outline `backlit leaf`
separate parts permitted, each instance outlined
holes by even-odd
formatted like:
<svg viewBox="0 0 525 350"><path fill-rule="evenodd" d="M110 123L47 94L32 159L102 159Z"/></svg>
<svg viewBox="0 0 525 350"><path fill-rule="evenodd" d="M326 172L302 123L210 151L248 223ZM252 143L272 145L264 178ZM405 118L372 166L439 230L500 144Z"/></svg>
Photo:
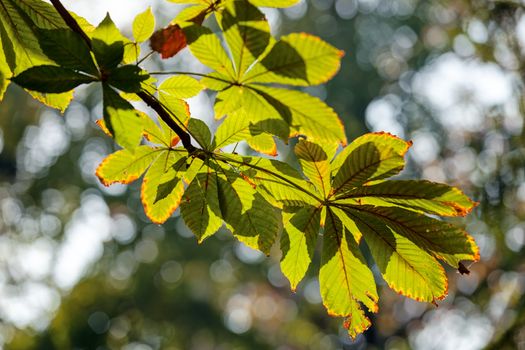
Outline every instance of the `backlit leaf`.
<svg viewBox="0 0 525 350"><path fill-rule="evenodd" d="M131 104L122 98L119 94L106 84L103 84L103 109L105 125L114 137L116 142L122 147L132 149L138 145L142 137L143 129L143 120L138 114Z"/></svg>
<svg viewBox="0 0 525 350"><path fill-rule="evenodd" d="M377 304L378 296L373 275L359 249L353 237L349 234L336 215L328 209L323 238L323 246L319 278L322 300L329 314L336 316L352 317L353 321L348 333L353 336L363 332L370 324L360 307L359 303L363 304L372 312L377 312L378 308Z"/></svg>
<svg viewBox="0 0 525 350"><path fill-rule="evenodd" d="M330 181L330 162L324 150L318 145L301 139L295 148L295 152L304 173L313 184L315 185L319 192L323 194L324 198L327 198L331 188Z"/></svg>
<svg viewBox="0 0 525 350"><path fill-rule="evenodd" d="M298 86L305 86L322 84L331 79L339 70L341 58L343 56L343 52L323 41L319 38L305 33L294 33L283 37L275 44L267 55L242 78L242 83L250 83L254 82L265 83L276 83L293 85Z"/></svg>
<svg viewBox="0 0 525 350"><path fill-rule="evenodd" d="M222 12L217 14L219 23L221 26L228 46L232 54L237 74L237 79L241 78L247 70L265 50L270 41L270 29L267 21L263 13L256 7L252 5L246 0L227 1Z"/></svg>
<svg viewBox="0 0 525 350"><path fill-rule="evenodd" d="M374 216L362 211L349 209L345 210L355 222L361 232L382 275L390 287L399 293L419 301L432 302L443 299L446 295L448 288L446 275L442 266L428 253L406 237Z"/></svg>
<svg viewBox="0 0 525 350"><path fill-rule="evenodd" d="M111 73L107 82L111 85L125 92L131 93L140 91L142 87L142 83L147 80L149 76L146 71L135 65L125 65L115 68Z"/></svg>
<svg viewBox="0 0 525 350"><path fill-rule="evenodd" d="M141 189L141 197L145 212L152 222L159 224L164 223L178 207L184 193L184 185L182 177L187 165L187 158L183 152L179 152L175 150L167 150L162 152L149 169L144 177Z"/></svg>
<svg viewBox="0 0 525 350"><path fill-rule="evenodd" d="M133 36L136 42L143 42L147 40L152 34L154 30L155 24L155 19L150 6L145 11L137 15L134 20L132 26L132 30Z"/></svg>
<svg viewBox="0 0 525 350"><path fill-rule="evenodd" d="M204 87L195 79L191 77L184 75L176 75L178 76L173 76L165 80L159 85L158 90L160 94L164 94L170 97L180 99L184 99L196 96Z"/></svg>
<svg viewBox="0 0 525 350"><path fill-rule="evenodd" d="M351 199L357 201L361 204L367 204L379 206L400 206L407 209L443 216L465 216L477 205L458 189L444 184L430 182L426 181L403 180L401 181L388 181L368 186L363 186L357 187L345 193L339 197L342 204L345 199Z"/></svg>
<svg viewBox="0 0 525 350"><path fill-rule="evenodd" d="M193 118L189 120L188 130L191 135L197 142L200 145L205 149L209 149L211 142L211 133L207 125L201 120Z"/></svg>
<svg viewBox="0 0 525 350"><path fill-rule="evenodd" d="M337 156L332 163L332 176L335 176L332 185L334 194L350 190L369 182L384 179L395 175L403 169L404 165L404 156L411 144L397 137L387 133L368 133L356 139Z"/></svg>
<svg viewBox="0 0 525 350"><path fill-rule="evenodd" d="M96 175L105 186L108 186L114 183L128 184L139 178L146 170L156 157L158 157L160 152L164 152L159 149L148 146L139 146L132 152L129 150L123 149L115 152L106 157L100 164L96 171Z"/></svg>
<svg viewBox="0 0 525 350"><path fill-rule="evenodd" d="M218 193L217 176L212 169L205 167L204 171L198 173L194 180L187 189L183 200L181 204L181 214L186 224L197 237L199 242L214 234L223 224L221 214Z"/></svg>
<svg viewBox="0 0 525 350"><path fill-rule="evenodd" d="M294 213L283 213L284 218L284 227L281 238L281 244L282 256L280 264L281 270L290 282L293 291L305 275L312 260L320 227L320 208L307 206Z"/></svg>
<svg viewBox="0 0 525 350"><path fill-rule="evenodd" d="M113 22L109 14L109 12L104 19L90 35L92 40L92 48L96 58L98 65L106 70L111 70L123 61L124 55L124 45L132 42L123 36Z"/></svg>

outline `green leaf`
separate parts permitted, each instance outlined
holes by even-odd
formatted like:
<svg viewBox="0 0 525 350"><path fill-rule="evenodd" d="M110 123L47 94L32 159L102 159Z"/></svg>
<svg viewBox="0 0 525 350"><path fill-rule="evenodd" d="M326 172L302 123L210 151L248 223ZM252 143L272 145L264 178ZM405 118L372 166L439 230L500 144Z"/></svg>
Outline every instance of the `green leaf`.
<svg viewBox="0 0 525 350"><path fill-rule="evenodd" d="M319 192L323 194L323 198L327 198L330 192L331 185L330 184L331 179L330 176L330 162L324 150L317 144L303 140L300 140L295 148L295 152L304 173L308 178L312 182Z"/></svg>
<svg viewBox="0 0 525 350"><path fill-rule="evenodd" d="M178 207L184 193L184 185L182 177L187 165L187 158L184 153L176 150L167 150L162 152L149 169L144 178L141 189L141 197L145 212L152 222L159 224L164 223Z"/></svg>
<svg viewBox="0 0 525 350"><path fill-rule="evenodd" d="M169 148L175 146L180 140L179 136L170 128L165 123L162 119L158 119L160 126L148 116L144 114L143 117L143 133L145 137L149 142L160 145L164 146L164 148Z"/></svg>
<svg viewBox="0 0 525 350"><path fill-rule="evenodd" d="M183 75L176 75L178 76L173 76L163 81L158 88L159 93L167 96L163 96L166 98L173 97L171 98L183 99L190 98L196 96L204 87L195 79L191 77Z"/></svg>
<svg viewBox="0 0 525 350"><path fill-rule="evenodd" d="M108 186L114 183L128 184L139 178L146 170L154 160L158 157L161 150L157 148L153 148L149 146L138 146L133 152L129 150L125 149L120 150L113 153L108 156L101 162L96 171L96 175L105 186Z"/></svg>
<svg viewBox="0 0 525 350"><path fill-rule="evenodd" d="M227 115L230 115L242 107L242 88L238 86L232 85L218 92L214 103L214 107L215 119L220 119Z"/></svg>
<svg viewBox="0 0 525 350"><path fill-rule="evenodd" d="M461 260L466 260L475 261L479 260L479 250L472 237L460 228L436 219L399 208L391 207L377 207L365 205L359 207L351 206L354 210L362 212L372 215L390 228L394 232L408 239L427 252L436 258L444 261L457 269Z"/></svg>
<svg viewBox="0 0 525 350"><path fill-rule="evenodd" d="M199 145L205 149L210 149L211 141L212 136L210 130L206 124L202 120L191 118L188 125L188 130L191 136L196 140Z"/></svg>
<svg viewBox="0 0 525 350"><path fill-rule="evenodd" d="M209 29L205 27L197 25L190 25L183 28L184 33L186 37L187 43L192 53L200 62L222 74L227 76L231 79L234 79L235 75L233 66L226 52L222 46L218 37Z"/></svg>
<svg viewBox="0 0 525 350"><path fill-rule="evenodd" d="M319 99L298 91L263 86L261 85L250 85L250 88L271 105L273 109L279 111L278 115L289 124L290 128L289 136L307 135L309 141L316 141L319 143L337 143L346 144L346 138L343 125L334 110ZM257 111L253 110L248 114L251 118Z"/></svg>
<svg viewBox="0 0 525 350"><path fill-rule="evenodd" d="M204 20L211 12L209 8L209 4L199 4L195 6L190 6L185 8L179 12L175 18L171 23L178 24L183 24L186 22L192 22L200 25ZM168 1L174 2L176 1L169 0Z"/></svg>
<svg viewBox="0 0 525 350"><path fill-rule="evenodd" d="M137 15L134 20L132 26L132 30L133 36L136 42L140 43L146 41L153 33L155 25L155 19L150 6L145 11Z"/></svg>
<svg viewBox="0 0 525 350"><path fill-rule="evenodd" d="M339 69L341 59L344 53L317 37L304 33L294 33L283 37L275 44L267 55L242 78L242 83L276 83L293 85L298 86L306 86L322 84L329 80L336 74Z"/></svg>
<svg viewBox="0 0 525 350"><path fill-rule="evenodd" d="M94 76L98 76L98 70L94 63L87 45L83 39L76 33L69 29L38 29L37 34L40 46L45 55L56 62L56 64L64 68L69 68L86 72Z"/></svg>
<svg viewBox="0 0 525 350"><path fill-rule="evenodd" d="M278 233L281 219L279 212L258 193L251 183L246 180L229 169L224 167L218 177L219 200L222 216L228 227L236 238L251 248L259 250L268 255Z"/></svg>
<svg viewBox="0 0 525 350"><path fill-rule="evenodd" d="M216 232L222 225L222 220L219 201L217 178L214 170L207 167L199 173L187 189L185 193L185 198L181 204L181 214L186 224L198 238L199 243Z"/></svg>
<svg viewBox="0 0 525 350"><path fill-rule="evenodd" d="M347 209L346 212L360 230L383 277L391 288L401 294L419 301L432 302L443 299L446 295L448 288L447 279L444 269L430 254L386 223L375 216L361 210Z"/></svg>
<svg viewBox="0 0 525 350"><path fill-rule="evenodd" d="M327 210L323 239L323 245L319 278L322 300L330 315L347 317L351 319L349 334L353 337L367 329L370 324L359 304L363 304L372 312L377 312L378 308L377 304L378 296L373 275L353 238L347 231L333 211Z"/></svg>
<svg viewBox="0 0 525 350"><path fill-rule="evenodd" d="M224 155L220 158L226 160L230 165L235 167L238 172L251 181L253 185L268 192L275 200L283 205L291 207L302 207L306 205L315 206L319 205L322 200L317 197L315 189L312 184L304 180L302 176L296 170L287 164L276 160L257 157L253 157L239 156L231 154Z"/></svg>
<svg viewBox="0 0 525 350"><path fill-rule="evenodd" d="M337 202L344 203L346 199L350 199L355 203L356 201L364 205L368 204L378 206L391 206L395 207L399 206L411 210L443 216L465 216L475 207L476 203L472 201L462 192L458 189L447 185L428 181L402 180L400 181L387 181L368 186L363 186L357 187L345 193L338 198Z"/></svg>
<svg viewBox="0 0 525 350"><path fill-rule="evenodd" d="M335 176L332 185L334 194L341 193L370 182L384 179L397 174L404 168L404 156L411 144L397 137L387 133L370 133L362 136L356 139L337 156L332 163L332 176Z"/></svg>
<svg viewBox="0 0 525 350"><path fill-rule="evenodd" d="M267 133L262 133L249 138L246 140L249 146L254 150L259 153L260 153L272 156L277 156L277 146L275 142L274 138L271 134Z"/></svg>
<svg viewBox="0 0 525 350"><path fill-rule="evenodd" d="M0 35L5 56L10 69L13 74L17 74L33 66L50 64L54 63L42 51L37 38L33 30L38 24L38 27L51 29L66 25L52 6L41 1L31 0L0 0Z"/></svg>
<svg viewBox="0 0 525 350"><path fill-rule="evenodd" d="M11 80L22 87L27 89L45 93L60 93L69 91L81 84L90 83L96 80L94 78L81 73L79 73L71 69L48 65L43 65L30 68L14 77Z"/></svg>
<svg viewBox="0 0 525 350"><path fill-rule="evenodd" d="M230 77L221 73L217 72L211 72L201 79L200 82L202 85L209 89L217 91L221 91L226 89L233 85ZM216 116L216 119L220 119L220 116Z"/></svg>
<svg viewBox="0 0 525 350"><path fill-rule="evenodd" d="M36 91L26 90L32 97L39 101L47 106L58 109L59 111L63 113L69 105L73 98L73 91L62 93L57 94L53 93L41 93Z"/></svg>
<svg viewBox="0 0 525 350"><path fill-rule="evenodd" d="M294 292L299 283L304 277L313 258L316 242L320 227L320 208L308 206L302 208L295 213L283 213L284 227L281 238L281 247L282 255L280 264L282 273L290 280L291 288Z"/></svg>
<svg viewBox="0 0 525 350"><path fill-rule="evenodd" d="M138 145L142 137L143 129L143 121L130 103L125 100L115 91L111 87L104 83L103 86L103 104L104 120L107 127L111 134L113 134L116 142L122 147L132 149Z"/></svg>
<svg viewBox="0 0 525 350"><path fill-rule="evenodd" d="M122 62L124 55L124 44L129 42L120 32L113 22L109 14L109 12L103 20L91 34L92 44L92 48L99 66L108 71L113 69Z"/></svg>
<svg viewBox="0 0 525 350"><path fill-rule="evenodd" d="M221 26L227 43L232 55L237 73L235 77L239 80L260 55L264 52L269 43L271 38L269 25L263 13L256 7L251 4L246 0L227 1L223 11L217 14L219 22Z"/></svg>
<svg viewBox="0 0 525 350"><path fill-rule="evenodd" d="M142 87L142 83L148 79L149 77L148 73L139 67L135 65L125 65L114 69L109 76L107 83L125 92L131 93L140 91Z"/></svg>

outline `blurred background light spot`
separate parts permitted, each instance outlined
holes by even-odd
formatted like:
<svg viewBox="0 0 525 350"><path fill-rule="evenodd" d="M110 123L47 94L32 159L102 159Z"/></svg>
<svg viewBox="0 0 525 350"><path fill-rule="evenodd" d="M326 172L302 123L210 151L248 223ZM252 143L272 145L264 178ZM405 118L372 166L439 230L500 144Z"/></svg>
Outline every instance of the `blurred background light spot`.
<svg viewBox="0 0 525 350"><path fill-rule="evenodd" d="M242 243L238 242L235 246L235 253L236 255L242 262L250 264L255 264L259 263L265 259L265 257L263 253L259 251L253 249L249 247Z"/></svg>
<svg viewBox="0 0 525 350"><path fill-rule="evenodd" d="M164 263L161 268L160 273L162 278L165 282L173 284L174 283L178 282L181 278L183 274L183 269L180 263L176 262L178 261L171 260Z"/></svg>
<svg viewBox="0 0 525 350"><path fill-rule="evenodd" d="M110 325L110 321L108 315L105 313L100 311L96 311L89 316L88 321L87 321L91 329L97 334L104 334L109 329Z"/></svg>

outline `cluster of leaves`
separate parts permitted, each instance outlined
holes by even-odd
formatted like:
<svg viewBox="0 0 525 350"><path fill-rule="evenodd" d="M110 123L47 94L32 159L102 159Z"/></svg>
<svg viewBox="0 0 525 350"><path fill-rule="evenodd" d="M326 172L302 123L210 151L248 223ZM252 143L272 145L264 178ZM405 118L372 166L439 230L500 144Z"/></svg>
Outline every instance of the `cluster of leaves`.
<svg viewBox="0 0 525 350"><path fill-rule="evenodd" d="M361 250L365 245L382 276L393 290L417 300L434 303L447 295L447 276L438 259L464 272L468 271L460 261L479 259L478 247L466 232L434 216L464 216L476 205L458 189L429 181L387 180L402 170L410 143L386 133L366 134L347 145L343 126L335 112L321 100L286 86L301 87L321 84L329 80L339 69L342 52L316 37L303 33L288 34L277 40L271 34L267 20L257 6L283 7L293 5L296 0L170 0L177 3L192 3L169 26L154 33L154 18L150 9L138 15L133 24L133 41L123 36L108 16L95 28L76 15L60 9L60 2L52 1L54 7L39 0L0 0L0 32L3 49L0 53L0 88L7 85L7 77L49 105L64 109L70 101L73 89L81 84L97 83L102 85L104 118L99 124L122 148L106 158L97 169L97 175L104 184L129 183L144 175L140 194L147 216L155 223L164 223L179 206L183 218L200 242L226 226L238 240L267 254L280 236L281 267L294 290L309 268L321 232L323 240L319 278L324 304L330 314L343 317L350 336L354 337L371 326L362 306L371 312L377 312L378 295L374 276ZM172 75L161 83L140 67L140 43L149 39L153 49L167 59L187 46L195 58L211 70L199 80L187 75ZM223 152L224 147L243 141L259 153L273 156L277 154L276 136L287 142L290 137L300 137L294 150L301 170L272 158ZM206 123L191 117L186 100L205 88L216 92L214 108L216 119L223 119L213 135ZM157 112L157 120L135 109L130 102L141 98ZM221 30L217 34L205 25L206 18L213 14Z"/></svg>

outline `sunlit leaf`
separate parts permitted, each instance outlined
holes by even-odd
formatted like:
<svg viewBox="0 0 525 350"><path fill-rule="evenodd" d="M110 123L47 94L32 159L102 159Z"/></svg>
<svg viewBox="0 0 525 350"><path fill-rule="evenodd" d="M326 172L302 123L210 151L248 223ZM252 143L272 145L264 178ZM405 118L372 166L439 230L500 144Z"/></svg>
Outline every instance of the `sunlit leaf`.
<svg viewBox="0 0 525 350"><path fill-rule="evenodd" d="M184 75L176 75L178 76L173 76L165 80L159 85L158 90L161 95L163 94L167 96L164 97L171 97L179 99L184 99L189 98L195 96L202 90L203 86L195 79L191 77Z"/></svg>
<svg viewBox="0 0 525 350"><path fill-rule="evenodd" d="M363 312L359 303L363 304L372 312L377 312L378 308L377 304L378 296L373 275L359 249L353 237L348 232L334 213L327 209L323 240L323 246L319 276L320 287L323 303L327 309L329 314L336 316L349 317L353 319L348 333L354 337L368 328L370 324Z"/></svg>
<svg viewBox="0 0 525 350"><path fill-rule="evenodd" d="M255 189L253 184L247 181L242 177L227 169L223 169L223 173L218 176L219 200L222 216L228 227L236 238L251 248L259 250L268 255L272 246L276 239L280 224L281 217L277 210L260 195Z"/></svg>
<svg viewBox="0 0 525 350"><path fill-rule="evenodd" d="M94 31L88 34L91 36L92 42L92 46L95 57L99 66L108 71L113 69L122 62L129 63L133 61L134 57L128 57L125 61L125 46L132 48L133 45L130 40L123 36L112 20L108 13L107 15ZM134 50L129 53L132 53L136 50Z"/></svg>
<svg viewBox="0 0 525 350"><path fill-rule="evenodd" d="M155 24L155 19L150 6L145 11L137 15L134 20L132 26L132 30L133 36L136 42L143 42L147 40L152 34L154 30Z"/></svg>
<svg viewBox="0 0 525 350"><path fill-rule="evenodd" d="M330 162L324 150L318 145L301 139L295 148L295 152L304 173L313 184L315 185L319 192L323 194L324 198L327 198L331 188L330 181Z"/></svg>
<svg viewBox="0 0 525 350"><path fill-rule="evenodd" d="M143 120L138 114L131 104L118 95L119 94L106 84L103 84L103 106L104 120L107 127L114 136L116 142L123 147L131 149L135 148L139 143L142 137L143 129Z"/></svg>
<svg viewBox="0 0 525 350"><path fill-rule="evenodd" d="M187 189L183 200L181 204L181 214L186 224L197 237L199 242L214 234L223 224L221 214L218 193L217 176L212 169L205 167L204 171L198 173L194 180Z"/></svg>
<svg viewBox="0 0 525 350"><path fill-rule="evenodd" d="M367 204L379 206L399 206L411 210L429 213L442 216L465 216L475 207L476 203L472 201L462 192L459 189L443 184L426 181L406 180L400 181L388 181L368 186L363 186L357 187L345 193L339 197L339 202L344 203L345 199L349 199L357 201L361 204Z"/></svg>
<svg viewBox="0 0 525 350"><path fill-rule="evenodd" d="M201 120L193 118L189 120L188 129L191 135L198 143L200 145L205 149L209 149L211 144L211 132L207 125Z"/></svg>
<svg viewBox="0 0 525 350"><path fill-rule="evenodd" d="M152 222L159 224L164 223L178 207L184 193L184 185L182 178L184 172L187 166L187 158L184 152L180 152L175 150L167 150L162 152L149 169L144 177L141 189L141 197L145 212Z"/></svg>
<svg viewBox="0 0 525 350"><path fill-rule="evenodd" d="M282 256L280 264L282 272L290 281L291 289L294 290L305 275L312 260L320 227L320 208L307 206L294 213L283 213L284 227L281 238L281 244Z"/></svg>
<svg viewBox="0 0 525 350"><path fill-rule="evenodd" d="M387 133L370 133L362 136L356 139L337 156L332 163L332 176L334 176L332 187L335 194L349 190L369 182L384 179L395 175L403 169L405 163L404 156L411 144L397 137Z"/></svg>
<svg viewBox="0 0 525 350"><path fill-rule="evenodd" d="M251 148L257 152L268 155L273 156L277 156L277 146L275 142L274 138L271 134L267 133L262 133L249 138L246 140L248 144Z"/></svg>
<svg viewBox="0 0 525 350"><path fill-rule="evenodd" d="M265 50L270 41L270 29L267 21L263 13L256 7L252 5L246 0L227 1L222 12L217 14L219 23L221 26L228 46L232 54L237 74L237 80L241 78L247 70Z"/></svg>
<svg viewBox="0 0 525 350"><path fill-rule="evenodd" d="M187 43L192 53L200 62L222 74L224 74L234 80L235 74L234 69L232 64L218 37L209 29L205 27L197 25L190 25L183 28L184 33L186 36Z"/></svg>
<svg viewBox="0 0 525 350"><path fill-rule="evenodd" d="M42 93L30 90L26 90L32 97L39 101L47 106L58 109L59 111L63 113L69 105L73 98L73 91L66 92L57 94L53 93Z"/></svg>
<svg viewBox="0 0 525 350"><path fill-rule="evenodd" d="M249 0L253 5L263 7L270 7L283 8L292 6L298 3L301 0Z"/></svg>
<svg viewBox="0 0 525 350"><path fill-rule="evenodd" d="M276 83L300 86L305 86L321 84L331 79L339 70L341 58L343 56L343 52L323 41L319 38L305 33L294 33L283 37L275 44L267 55L242 78L243 83L259 82L260 83Z"/></svg>
<svg viewBox="0 0 525 350"><path fill-rule="evenodd" d="M346 138L343 125L333 109L317 98L302 92L290 90L263 86L249 85L253 90L277 111L279 116L290 125L290 136L303 135L308 135L308 140L323 143L346 144ZM256 112L250 112L250 117Z"/></svg>
<svg viewBox="0 0 525 350"><path fill-rule="evenodd" d="M345 210L355 222L362 234L377 265L380 272L390 287L399 293L419 301L432 302L443 299L446 295L448 288L447 279L444 269L430 254L390 226L375 216L360 210L349 209Z"/></svg>
<svg viewBox="0 0 525 350"><path fill-rule="evenodd" d="M162 151L157 148L153 148L149 146L139 146L132 152L129 150L123 149L115 152L106 157L100 164L96 171L96 175L105 186L108 186L114 183L128 184L139 178L146 170L149 166Z"/></svg>
<svg viewBox="0 0 525 350"><path fill-rule="evenodd" d="M466 260L475 261L479 260L479 250L472 237L466 233L463 229L442 221L399 208L391 207L378 207L361 205L363 206L352 206L354 212L364 212L373 216L397 234L405 237L430 254L458 269L460 260Z"/></svg>

